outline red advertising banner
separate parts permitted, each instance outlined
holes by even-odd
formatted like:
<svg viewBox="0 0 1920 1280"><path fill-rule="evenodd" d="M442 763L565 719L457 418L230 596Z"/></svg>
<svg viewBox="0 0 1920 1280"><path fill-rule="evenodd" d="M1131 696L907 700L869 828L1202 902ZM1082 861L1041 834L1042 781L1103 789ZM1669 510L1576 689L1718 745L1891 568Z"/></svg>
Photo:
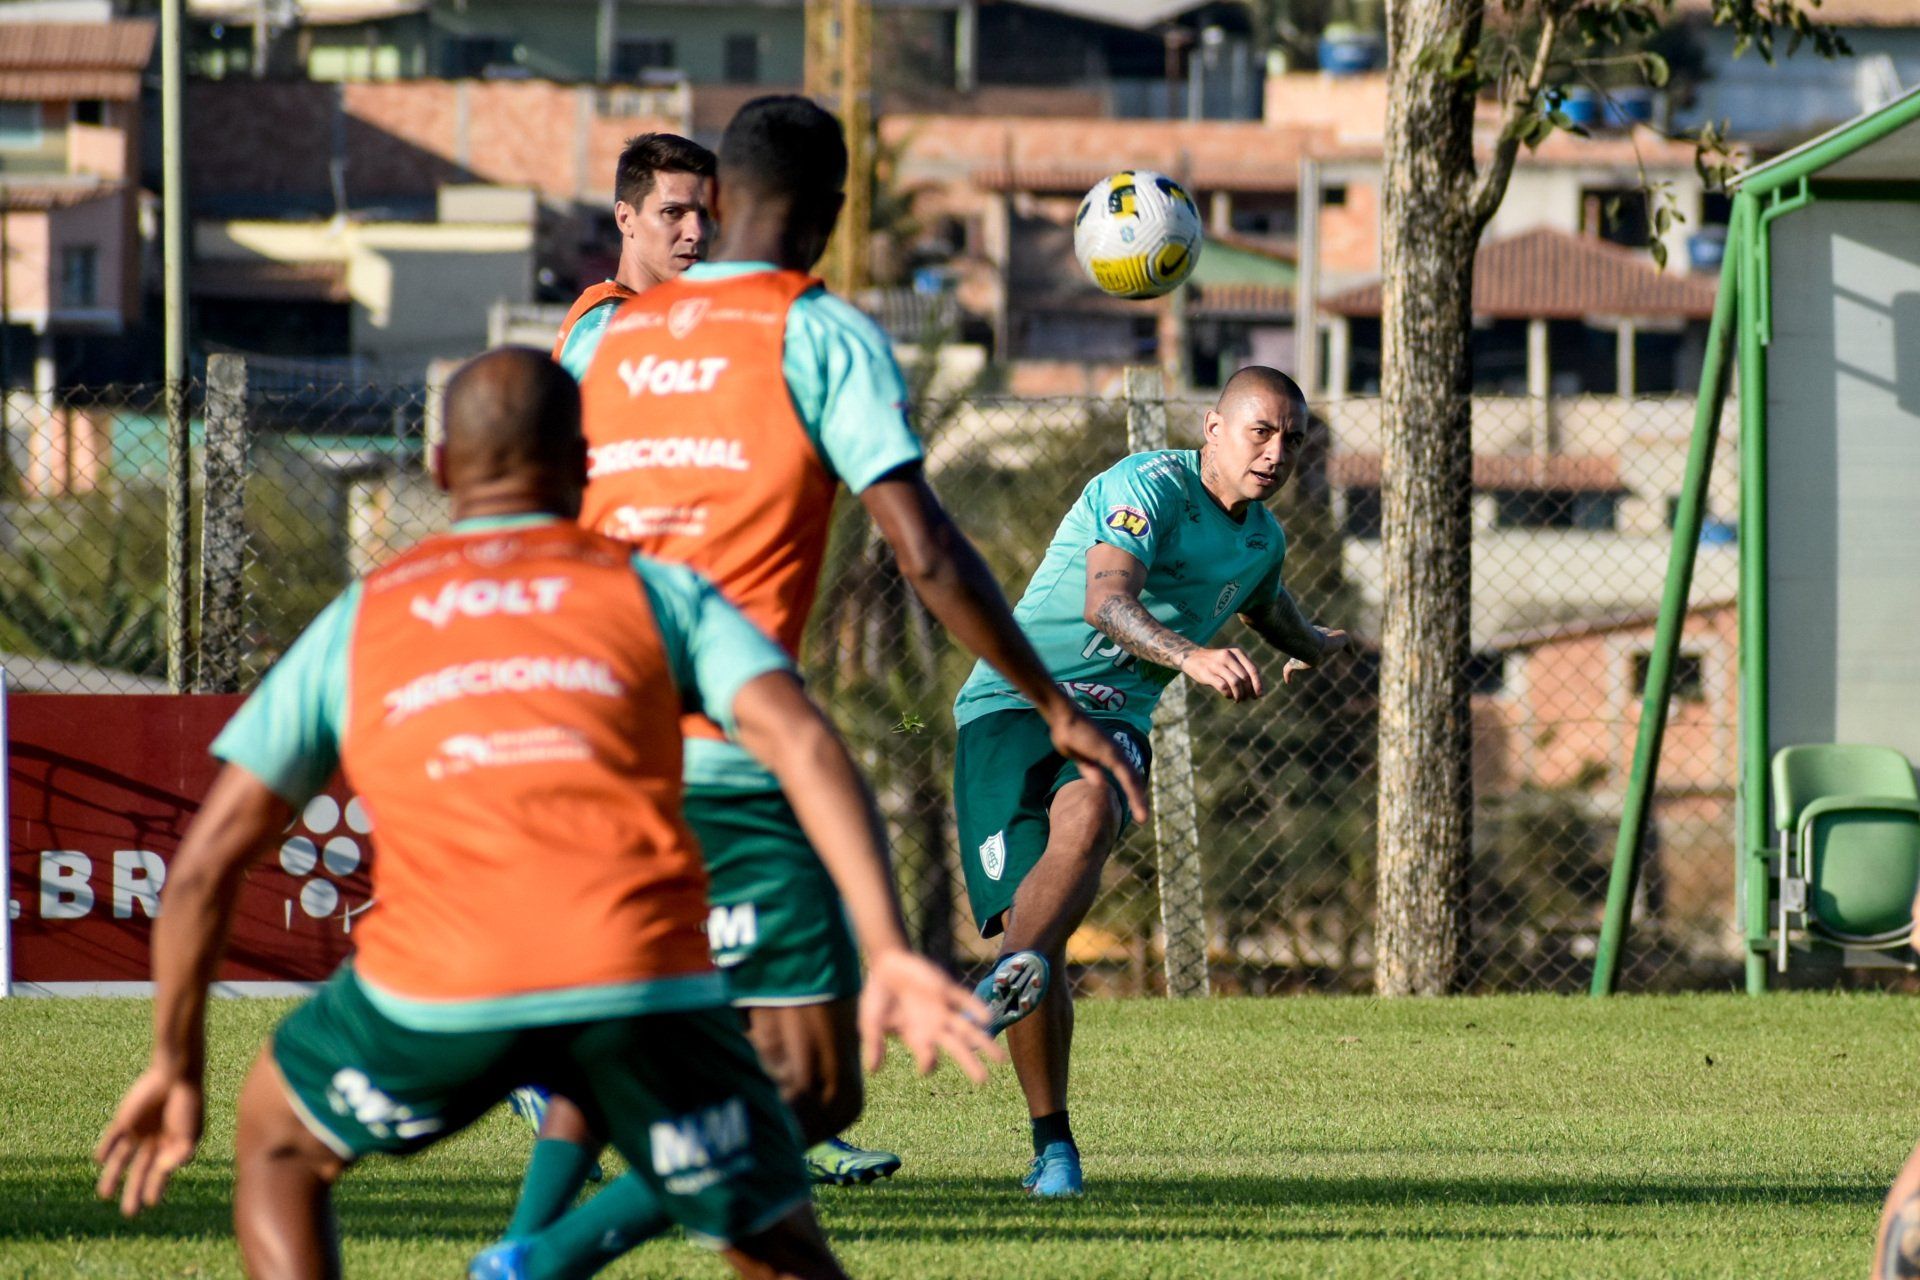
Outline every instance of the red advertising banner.
<svg viewBox="0 0 1920 1280"><path fill-rule="evenodd" d="M114 990L118 984L147 981L150 931L169 862L218 767L207 748L242 700L236 696L17 695L6 699L10 948L15 989ZM316 981L325 978L351 949L353 924L371 903L369 822L337 780L328 792L311 800L273 849L248 872L219 981L241 983Z"/></svg>

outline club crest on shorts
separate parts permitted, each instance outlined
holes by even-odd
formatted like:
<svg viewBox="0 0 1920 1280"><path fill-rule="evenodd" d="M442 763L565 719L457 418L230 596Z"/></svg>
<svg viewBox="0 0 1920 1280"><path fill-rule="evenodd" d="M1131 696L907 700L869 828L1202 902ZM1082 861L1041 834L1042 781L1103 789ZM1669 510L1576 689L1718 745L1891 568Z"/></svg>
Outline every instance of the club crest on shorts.
<svg viewBox="0 0 1920 1280"><path fill-rule="evenodd" d="M989 878L996 881L1000 880L1004 872L1006 859L1006 849L1004 830L995 833L979 846L979 853L984 871Z"/></svg>
<svg viewBox="0 0 1920 1280"><path fill-rule="evenodd" d="M676 301L669 310L667 317L667 327L671 336L676 339L683 339L700 324L709 308L710 300L702 296Z"/></svg>
<svg viewBox="0 0 1920 1280"><path fill-rule="evenodd" d="M1107 527L1136 537L1144 537L1150 529L1150 520L1146 513L1138 507L1127 505L1117 505L1110 508L1104 522Z"/></svg>

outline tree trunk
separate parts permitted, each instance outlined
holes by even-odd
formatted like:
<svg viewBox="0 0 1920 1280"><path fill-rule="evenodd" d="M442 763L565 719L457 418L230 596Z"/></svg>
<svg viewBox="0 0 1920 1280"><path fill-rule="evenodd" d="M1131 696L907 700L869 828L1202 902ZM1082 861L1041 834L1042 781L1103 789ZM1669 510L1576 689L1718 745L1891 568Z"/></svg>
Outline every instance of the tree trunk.
<svg viewBox="0 0 1920 1280"><path fill-rule="evenodd" d="M1470 708L1468 683L1471 547L1470 333L1472 264L1480 228L1471 204L1473 99L1467 84L1415 66L1422 51L1461 31L1461 47L1471 48L1478 36L1481 5L1473 0L1396 0L1388 6L1389 96L1384 166L1382 555L1384 571L1379 724L1379 864L1375 986L1383 995L1442 994L1458 980L1464 928L1464 886L1471 839Z"/></svg>

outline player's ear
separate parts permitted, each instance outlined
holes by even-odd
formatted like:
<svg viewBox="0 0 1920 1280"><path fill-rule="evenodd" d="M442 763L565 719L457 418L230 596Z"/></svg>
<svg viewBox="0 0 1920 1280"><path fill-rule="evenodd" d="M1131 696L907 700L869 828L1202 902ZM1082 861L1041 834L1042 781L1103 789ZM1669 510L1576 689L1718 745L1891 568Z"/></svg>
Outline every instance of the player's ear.
<svg viewBox="0 0 1920 1280"><path fill-rule="evenodd" d="M633 221L637 216L637 210L631 205L623 200L617 200L614 209L614 214L616 225L622 236L626 235Z"/></svg>
<svg viewBox="0 0 1920 1280"><path fill-rule="evenodd" d="M1203 420L1203 437L1210 441L1217 439L1219 432L1224 424L1224 418L1217 410L1209 409L1206 413Z"/></svg>
<svg viewBox="0 0 1920 1280"><path fill-rule="evenodd" d="M428 451L428 470L435 488L443 492L450 492L446 474L444 440L436 439L430 443Z"/></svg>

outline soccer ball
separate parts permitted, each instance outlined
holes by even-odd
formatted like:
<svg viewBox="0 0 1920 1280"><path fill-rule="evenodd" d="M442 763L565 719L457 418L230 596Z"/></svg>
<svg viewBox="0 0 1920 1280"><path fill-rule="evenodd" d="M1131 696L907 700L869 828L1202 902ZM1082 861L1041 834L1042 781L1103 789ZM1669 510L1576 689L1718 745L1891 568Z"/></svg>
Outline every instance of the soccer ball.
<svg viewBox="0 0 1920 1280"><path fill-rule="evenodd" d="M1082 268L1099 288L1114 296L1137 299L1162 296L1186 280L1197 262L1203 239L1202 221L1192 196L1166 175L1147 170L1128 170L1113 175L1096 184L1081 201L1074 219L1074 251Z"/></svg>

